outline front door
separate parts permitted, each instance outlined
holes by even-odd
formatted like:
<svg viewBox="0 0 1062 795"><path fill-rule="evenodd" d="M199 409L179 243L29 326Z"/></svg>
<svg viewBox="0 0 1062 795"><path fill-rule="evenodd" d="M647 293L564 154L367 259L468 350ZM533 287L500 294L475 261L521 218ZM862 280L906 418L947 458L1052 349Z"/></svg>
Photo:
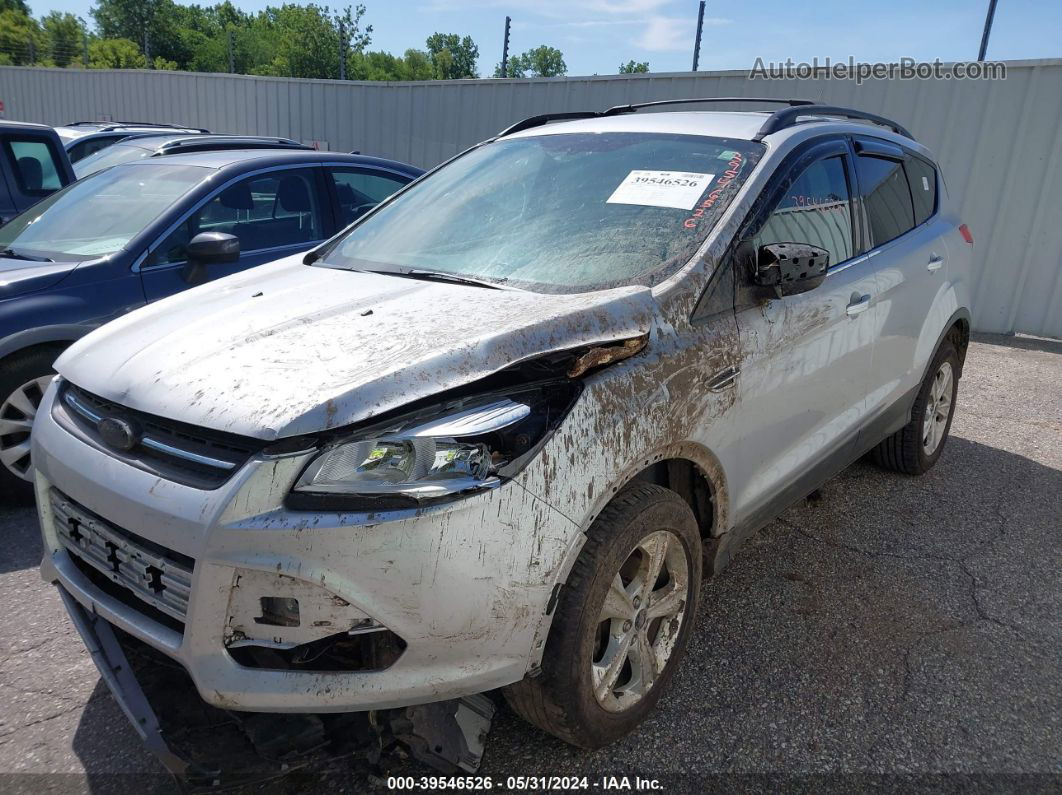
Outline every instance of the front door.
<svg viewBox="0 0 1062 795"><path fill-rule="evenodd" d="M812 146L782 166L781 178L768 187L742 236L755 246L785 242L810 244L828 250L830 267L822 284L808 291L779 298L765 295L762 288L753 287L745 268L735 268L735 313L741 360L735 386L737 393L724 464L729 473L731 518L735 526L757 521L812 487L833 461L847 463L855 449L858 430L865 417L867 391L877 333L872 322L877 280L866 256L860 256L861 238L847 141L836 139Z"/></svg>
<svg viewBox="0 0 1062 795"><path fill-rule="evenodd" d="M332 223L331 211L323 197L318 178L320 169L312 167L271 170L247 176L221 188L203 202L153 247L141 268L141 276L147 301L153 301L181 291L191 286L185 279L185 246L198 233L211 231L233 234L240 240L241 254L238 262L207 265L208 279L214 279L305 250L326 238Z"/></svg>

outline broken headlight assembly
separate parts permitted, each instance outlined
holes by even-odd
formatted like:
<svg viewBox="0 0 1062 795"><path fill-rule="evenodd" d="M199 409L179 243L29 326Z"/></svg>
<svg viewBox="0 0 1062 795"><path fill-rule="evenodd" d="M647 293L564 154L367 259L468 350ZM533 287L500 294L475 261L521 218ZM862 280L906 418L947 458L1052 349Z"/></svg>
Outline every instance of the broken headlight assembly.
<svg viewBox="0 0 1062 795"><path fill-rule="evenodd" d="M500 485L520 471L537 453L573 405L581 389L579 382L563 381L516 387L466 398L458 398L399 415L325 442L320 452L303 471L285 502L293 510L349 510L372 511L410 508L451 500Z"/></svg>

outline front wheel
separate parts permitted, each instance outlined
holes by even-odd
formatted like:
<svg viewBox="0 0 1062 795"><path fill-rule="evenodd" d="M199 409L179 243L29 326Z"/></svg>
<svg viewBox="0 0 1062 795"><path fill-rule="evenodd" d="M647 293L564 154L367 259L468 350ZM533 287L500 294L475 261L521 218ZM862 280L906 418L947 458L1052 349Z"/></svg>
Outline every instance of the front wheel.
<svg viewBox="0 0 1062 795"><path fill-rule="evenodd" d="M701 550L697 522L689 506L674 492L653 484L635 483L623 488L589 528L587 541L561 593L539 676L507 687L506 698L517 713L540 728L574 745L596 749L632 731L655 706L681 659L695 620L701 577Z"/></svg>
<svg viewBox="0 0 1062 795"><path fill-rule="evenodd" d="M44 349L30 352L4 361L0 368L0 503L26 502L32 499L32 486L33 472L30 451L30 437L32 425L38 408L45 392L55 375L52 365L56 356L56 350Z"/></svg>

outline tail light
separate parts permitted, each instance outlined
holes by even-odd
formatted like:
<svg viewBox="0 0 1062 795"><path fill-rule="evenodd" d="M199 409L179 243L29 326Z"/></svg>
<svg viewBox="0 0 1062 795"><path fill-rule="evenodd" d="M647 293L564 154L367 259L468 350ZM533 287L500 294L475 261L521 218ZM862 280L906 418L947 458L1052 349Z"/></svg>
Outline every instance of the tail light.
<svg viewBox="0 0 1062 795"><path fill-rule="evenodd" d="M961 224L958 229L966 243L972 246L974 242L972 234L966 224Z"/></svg>

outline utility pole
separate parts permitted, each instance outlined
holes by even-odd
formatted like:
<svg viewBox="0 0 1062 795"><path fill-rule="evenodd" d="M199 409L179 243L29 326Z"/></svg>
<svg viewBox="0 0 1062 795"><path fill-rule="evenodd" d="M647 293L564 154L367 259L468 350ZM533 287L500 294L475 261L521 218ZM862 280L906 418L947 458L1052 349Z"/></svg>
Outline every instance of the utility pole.
<svg viewBox="0 0 1062 795"><path fill-rule="evenodd" d="M29 65L33 65L36 61L36 50L35 43L31 35L28 41Z"/></svg>
<svg viewBox="0 0 1062 795"><path fill-rule="evenodd" d="M699 58L699 53L701 45L703 21L705 9L705 0L701 0L699 4L698 16L693 57L692 71L696 72L698 70Z"/></svg>
<svg viewBox="0 0 1062 795"><path fill-rule="evenodd" d="M86 33L83 37L83 65L85 69L89 69L89 43L88 36Z"/></svg>
<svg viewBox="0 0 1062 795"><path fill-rule="evenodd" d="M346 39L345 26L344 22L340 21L339 26L339 80L346 80L346 55L347 43Z"/></svg>
<svg viewBox="0 0 1062 795"><path fill-rule="evenodd" d="M503 52L501 64L501 77L505 79L508 75L508 57L510 33L511 18L506 15L505 20L503 44Z"/></svg>
<svg viewBox="0 0 1062 795"><path fill-rule="evenodd" d="M152 70L153 66L150 50L150 36L147 27L145 27L144 34L144 52L147 68Z"/></svg>
<svg viewBox="0 0 1062 795"><path fill-rule="evenodd" d="M231 28L228 32L228 45L229 67L230 73L235 73L234 39L234 32Z"/></svg>
<svg viewBox="0 0 1062 795"><path fill-rule="evenodd" d="M984 61L987 49L997 3L997 0L989 0L989 5L985 21L978 57L977 61Z"/></svg>

